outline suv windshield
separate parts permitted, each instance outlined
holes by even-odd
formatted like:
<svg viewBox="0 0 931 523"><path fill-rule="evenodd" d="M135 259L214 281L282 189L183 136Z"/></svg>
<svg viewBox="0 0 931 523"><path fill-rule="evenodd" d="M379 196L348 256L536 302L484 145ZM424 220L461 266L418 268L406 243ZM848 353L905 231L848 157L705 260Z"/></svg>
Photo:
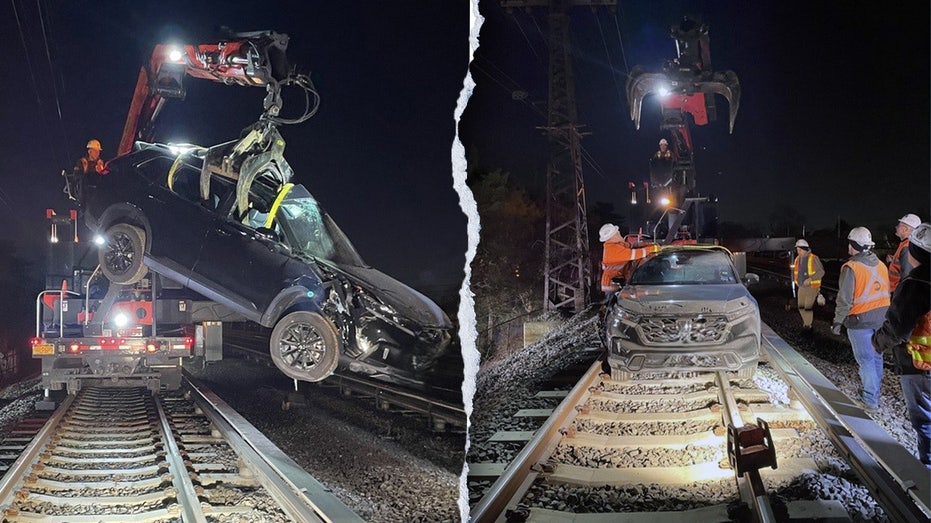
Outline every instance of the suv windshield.
<svg viewBox="0 0 931 523"><path fill-rule="evenodd" d="M738 282L735 271L729 257L725 252L719 251L687 250L679 250L659 253L645 260L632 274L630 280L629 285L683 285L706 284L733 284Z"/></svg>
<svg viewBox="0 0 931 523"><path fill-rule="evenodd" d="M359 266L365 266L363 261L348 239L308 191L301 185L294 185L282 201L276 215L278 221L294 254L328 260L340 264Z"/></svg>

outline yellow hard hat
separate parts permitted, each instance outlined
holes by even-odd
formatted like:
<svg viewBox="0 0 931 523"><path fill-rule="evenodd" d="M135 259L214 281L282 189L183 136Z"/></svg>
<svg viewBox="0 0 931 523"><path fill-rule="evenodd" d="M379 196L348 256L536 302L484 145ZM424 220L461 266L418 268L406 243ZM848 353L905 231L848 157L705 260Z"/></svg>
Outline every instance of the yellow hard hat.
<svg viewBox="0 0 931 523"><path fill-rule="evenodd" d="M102 148L100 142L96 139L92 139L87 143L86 148L89 149L94 149L98 151L102 151Z"/></svg>

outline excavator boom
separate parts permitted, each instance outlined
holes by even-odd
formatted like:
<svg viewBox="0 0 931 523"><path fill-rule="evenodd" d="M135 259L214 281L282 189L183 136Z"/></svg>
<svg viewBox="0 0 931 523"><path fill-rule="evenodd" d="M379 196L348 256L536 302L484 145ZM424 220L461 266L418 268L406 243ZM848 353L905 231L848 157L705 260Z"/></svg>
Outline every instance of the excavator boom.
<svg viewBox="0 0 931 523"><path fill-rule="evenodd" d="M268 93L263 103L264 109L261 119L275 120L281 108L280 86L295 83L312 91L309 77L295 74L289 65L285 54L289 36L269 31L234 34L230 40L216 43L178 45L160 44L155 47L148 64L140 71L118 150L119 155L129 153L135 140L152 141L154 134L154 123L166 100L170 98L184 99L184 77L188 76L233 85L256 87L265 87Z"/></svg>

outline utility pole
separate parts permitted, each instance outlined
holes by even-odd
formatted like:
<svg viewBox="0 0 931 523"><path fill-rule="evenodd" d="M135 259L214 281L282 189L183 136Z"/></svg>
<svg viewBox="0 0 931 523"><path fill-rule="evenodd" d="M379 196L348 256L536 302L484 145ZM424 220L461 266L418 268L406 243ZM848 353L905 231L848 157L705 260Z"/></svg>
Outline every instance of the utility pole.
<svg viewBox="0 0 931 523"><path fill-rule="evenodd" d="M545 7L549 9L548 18L549 69L548 122L544 129L551 143L547 168L546 225L544 280L544 309L551 310L571 307L577 314L590 302L591 268L588 241L587 214L581 156L581 141L575 99L569 33L569 9L578 6L616 6L616 0L501 0L502 7L509 11L515 8Z"/></svg>

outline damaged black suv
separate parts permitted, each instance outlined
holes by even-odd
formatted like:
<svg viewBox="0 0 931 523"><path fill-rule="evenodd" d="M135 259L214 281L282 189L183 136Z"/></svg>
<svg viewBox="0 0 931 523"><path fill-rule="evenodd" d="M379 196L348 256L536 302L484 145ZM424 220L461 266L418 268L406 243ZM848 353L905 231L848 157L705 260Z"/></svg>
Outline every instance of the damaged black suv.
<svg viewBox="0 0 931 523"><path fill-rule="evenodd" d="M99 260L102 272L113 282L124 284L139 280L150 269L188 287L246 319L271 328L270 353L275 364L287 376L304 381L322 381L339 366L367 374L413 380L430 369L451 341L453 327L448 317L428 297L366 265L342 231L303 185L289 183L291 169L284 164L270 170L254 169L247 179L205 169L206 148L190 148L183 151L164 145L137 143L134 152L110 161L107 176L95 176L86 187L83 209L89 226L102 236Z"/></svg>

